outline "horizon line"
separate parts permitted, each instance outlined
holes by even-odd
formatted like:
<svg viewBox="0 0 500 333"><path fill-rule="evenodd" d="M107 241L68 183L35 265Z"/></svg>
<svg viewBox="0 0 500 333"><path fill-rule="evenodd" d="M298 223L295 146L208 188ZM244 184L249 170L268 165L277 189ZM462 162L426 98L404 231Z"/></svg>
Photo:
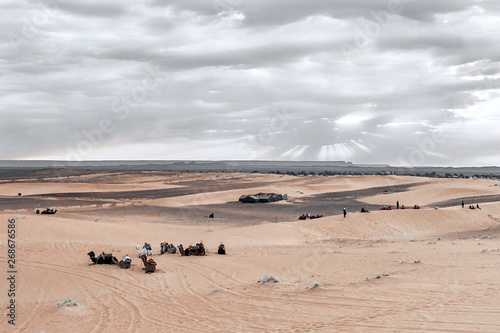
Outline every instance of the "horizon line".
<svg viewBox="0 0 500 333"><path fill-rule="evenodd" d="M41 162L64 163L94 163L99 162L103 163L132 162L178 162L238 162L246 163L257 162L272 162L277 163L281 162L285 163L289 162L298 163L315 163L319 164L324 163L342 163L354 166L373 166L397 168L500 168L500 166L496 165L470 166L465 166L463 165L457 166L447 165L449 166L441 165L420 165L416 166L412 165L394 165L387 163L358 163L340 160L326 160L324 161L310 160L240 160L220 159L222 160L213 159L215 160L193 159L174 159L170 160L162 159L128 160L127 159L121 160L117 159L107 160L89 160L75 161L43 159L0 159L0 163L5 162Z"/></svg>

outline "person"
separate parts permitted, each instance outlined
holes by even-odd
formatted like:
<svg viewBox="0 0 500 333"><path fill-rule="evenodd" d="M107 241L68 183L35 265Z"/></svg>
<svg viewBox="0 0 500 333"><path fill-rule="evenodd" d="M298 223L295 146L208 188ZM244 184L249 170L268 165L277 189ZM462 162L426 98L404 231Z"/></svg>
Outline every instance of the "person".
<svg viewBox="0 0 500 333"><path fill-rule="evenodd" d="M476 207L479 209L481 209L477 203Z"/></svg>
<svg viewBox="0 0 500 333"><path fill-rule="evenodd" d="M435 209L438 209L438 205L437 206L436 204Z"/></svg>
<svg viewBox="0 0 500 333"><path fill-rule="evenodd" d="M343 211L344 219L346 217L347 211L346 213L346 208L344 208Z"/></svg>
<svg viewBox="0 0 500 333"><path fill-rule="evenodd" d="M464 201L462 201L462 208L464 208Z"/></svg>
<svg viewBox="0 0 500 333"><path fill-rule="evenodd" d="M397 201L397 208L395 209L399 209L399 201Z"/></svg>
<svg viewBox="0 0 500 333"><path fill-rule="evenodd" d="M401 207L401 209L405 209L405 205L403 204Z"/></svg>

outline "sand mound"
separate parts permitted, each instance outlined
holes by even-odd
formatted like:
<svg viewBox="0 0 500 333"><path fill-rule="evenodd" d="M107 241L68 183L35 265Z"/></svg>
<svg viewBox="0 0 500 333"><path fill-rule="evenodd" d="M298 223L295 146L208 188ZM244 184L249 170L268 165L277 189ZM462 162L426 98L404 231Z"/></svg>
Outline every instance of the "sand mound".
<svg viewBox="0 0 500 333"><path fill-rule="evenodd" d="M417 237L433 236L440 234L446 234L461 231L468 231L483 230L498 224L489 214L496 213L500 209L500 205L486 205L483 210L453 209L434 209L379 211L349 214L346 219L339 217L332 217L309 221L303 224L303 232L312 234L319 240L323 238L344 239L383 240L411 239Z"/></svg>

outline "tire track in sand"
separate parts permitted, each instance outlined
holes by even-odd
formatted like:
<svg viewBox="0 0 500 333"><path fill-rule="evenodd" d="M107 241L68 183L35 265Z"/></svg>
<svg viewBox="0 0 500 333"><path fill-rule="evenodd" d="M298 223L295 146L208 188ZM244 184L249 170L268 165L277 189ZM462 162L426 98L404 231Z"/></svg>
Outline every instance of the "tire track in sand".
<svg viewBox="0 0 500 333"><path fill-rule="evenodd" d="M88 296L91 304L86 304L86 306L90 306L94 309L100 309L96 312L100 315L98 321L95 325L90 331L92 333L98 333L103 332L106 328L106 320L109 316L109 311L108 307L104 305L100 302L96 301L95 298L83 284L77 284L76 287L81 291L84 296Z"/></svg>
<svg viewBox="0 0 500 333"><path fill-rule="evenodd" d="M21 263L18 265L33 267L46 270L50 272L55 272L85 279L93 283L104 286L112 290L118 294L123 291L118 287L108 282L107 282L81 274L79 270L73 269L68 270L67 266L37 262L32 262L29 264ZM135 304L122 296L125 301L125 304L128 304L127 308L136 314L139 313L144 320L149 321L162 326L168 326L174 329L186 329L189 327L180 327L176 325L159 321L143 314L138 309L137 313L137 308ZM124 284L128 286L133 286L136 288L123 288L128 292L127 296L133 297L142 301L151 302L155 303L159 305L164 305L163 301L154 300L150 298L145 298L141 295L132 294L137 291L139 287L129 283L127 283L116 278L113 279L117 281L116 282ZM108 278L112 276L101 274ZM49 267L44 267L43 265L51 266ZM103 300L99 298L95 298L98 300ZM54 266L62 268L54 268ZM77 270L77 273L73 272ZM136 310L133 310L135 306Z"/></svg>
<svg viewBox="0 0 500 333"><path fill-rule="evenodd" d="M31 312L27 319L25 320L23 324L18 327L14 332L19 332L23 330L35 319L45 300L47 281L49 279L50 273L48 273L44 275L42 282L39 288L38 288L40 292L39 293L37 300L33 309L31 309Z"/></svg>
<svg viewBox="0 0 500 333"><path fill-rule="evenodd" d="M227 315L227 311L225 307L214 306L214 302L211 302L210 298L197 293L189 284L187 280L179 276L179 277L185 288L190 294L206 304L214 311L218 313L223 317L233 322L236 320L245 325L250 326L255 330L263 331L269 327L258 325L255 321L249 320L252 316L259 317L268 316L267 312L276 310L274 306L269 306L269 304L249 304L247 300L258 297L257 295L242 294L232 290L223 288L226 291L238 297L231 300L236 301L239 308L235 308L234 303L231 308L233 314L237 314L241 315L237 318ZM215 287L220 288L220 285L214 280L194 269L178 263L172 263L172 264L193 272L198 276L202 277ZM283 310L282 315L288 315L288 313ZM180 275L180 273L177 269L177 273ZM244 319L246 316L247 320Z"/></svg>

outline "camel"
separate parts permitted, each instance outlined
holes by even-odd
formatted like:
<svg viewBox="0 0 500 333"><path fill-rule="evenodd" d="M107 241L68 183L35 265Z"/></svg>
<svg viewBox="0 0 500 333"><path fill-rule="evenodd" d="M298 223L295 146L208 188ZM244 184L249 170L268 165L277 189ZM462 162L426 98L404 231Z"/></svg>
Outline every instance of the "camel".
<svg viewBox="0 0 500 333"><path fill-rule="evenodd" d="M167 251L169 247L169 246L168 242L163 242L165 243L160 243L160 255L165 254L163 253L167 253Z"/></svg>
<svg viewBox="0 0 500 333"><path fill-rule="evenodd" d="M174 254L178 253L177 252L177 249L174 244L171 243L168 248L167 251L167 253Z"/></svg>
<svg viewBox="0 0 500 333"><path fill-rule="evenodd" d="M205 248L202 242L198 243L197 242L196 246L191 246L191 244L188 248L184 249L182 244L181 243L178 247L180 252L182 256L188 256L193 255L202 256L206 255Z"/></svg>
<svg viewBox="0 0 500 333"><path fill-rule="evenodd" d="M189 253L186 249L185 251L182 244L181 243L178 247L179 251L181 255L181 256L188 255L189 255Z"/></svg>
<svg viewBox="0 0 500 333"><path fill-rule="evenodd" d="M106 264L113 265L113 264L117 265L118 263L118 259L111 254L109 254L101 253L96 259L95 254L92 250L87 255L89 256L93 264Z"/></svg>
<svg viewBox="0 0 500 333"><path fill-rule="evenodd" d="M168 253L171 254L176 254L177 252L177 251L176 247L172 244L168 244L168 242L165 242L160 244L160 254Z"/></svg>
<svg viewBox="0 0 500 333"><path fill-rule="evenodd" d="M148 260L146 255L141 255L139 258L141 259L144 265L145 274L146 273L151 273L155 272L157 263L152 259L150 259Z"/></svg>
<svg viewBox="0 0 500 333"><path fill-rule="evenodd" d="M153 254L153 253L151 245L147 243L143 243L145 244L142 247L142 249L140 245L135 246L138 252L139 256L144 255L149 256L147 255L152 256Z"/></svg>
<svg viewBox="0 0 500 333"><path fill-rule="evenodd" d="M218 254L221 255L225 255L226 253L224 244L220 244L218 250Z"/></svg>
<svg viewBox="0 0 500 333"><path fill-rule="evenodd" d="M131 267L131 263L132 259L127 255L126 254L118 264L119 267L123 269L127 269Z"/></svg>

